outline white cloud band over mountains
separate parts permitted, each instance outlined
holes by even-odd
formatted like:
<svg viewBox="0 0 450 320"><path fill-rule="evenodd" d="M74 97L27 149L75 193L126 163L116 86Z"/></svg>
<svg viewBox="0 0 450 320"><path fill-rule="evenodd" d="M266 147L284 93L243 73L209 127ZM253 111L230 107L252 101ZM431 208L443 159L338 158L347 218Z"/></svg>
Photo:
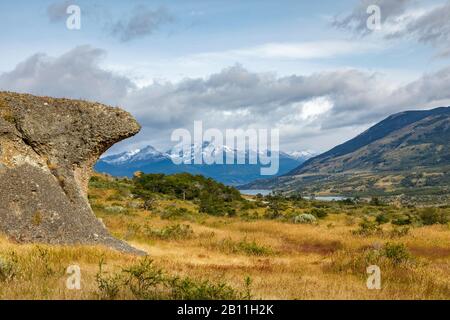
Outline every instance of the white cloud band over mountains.
<svg viewBox="0 0 450 320"><path fill-rule="evenodd" d="M205 78L189 78L176 82L156 82L140 88L131 79L101 67L101 61L107 53L103 50L89 46L79 46L58 57L50 57L45 54L34 54L11 70L0 75L0 89L43 95L91 100L114 105L119 105L134 114L143 127L142 133L128 143L139 144L149 143L159 145L169 142L171 131L179 127L190 128L195 120L202 120L205 126L222 129L229 128L279 128L282 147L300 145L313 149L325 148L341 142L343 138L354 136L355 130L360 130L390 114L409 109L421 109L450 104L450 67L426 74L404 85L393 84L383 74L354 69L343 69L319 72L308 75L277 76L273 73L258 73L247 70L244 66L236 64L212 74Z"/></svg>

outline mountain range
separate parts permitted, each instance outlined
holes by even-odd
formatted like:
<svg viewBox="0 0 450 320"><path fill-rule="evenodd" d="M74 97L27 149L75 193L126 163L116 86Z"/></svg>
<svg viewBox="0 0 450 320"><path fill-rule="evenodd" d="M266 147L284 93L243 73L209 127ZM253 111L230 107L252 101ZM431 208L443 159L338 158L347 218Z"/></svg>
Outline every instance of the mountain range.
<svg viewBox="0 0 450 320"><path fill-rule="evenodd" d="M240 187L257 189L264 188L320 194L358 195L377 194L381 195L411 193L424 194L449 192L450 178L450 107L441 107L430 110L408 111L395 114L388 117L354 138L326 152L311 158L289 172L279 177L257 181Z"/></svg>
<svg viewBox="0 0 450 320"><path fill-rule="evenodd" d="M243 151L234 149L224 145L218 145L208 142L201 144L192 144L186 154L180 153L180 154L169 151L162 152L149 145L144 148L106 156L101 158L94 167L97 172L110 174L114 176L126 176L131 177L135 171L140 171L147 173L159 173L170 174L182 172L187 172L193 174L200 174L214 179L220 182L230 185L239 185L248 183L262 177L260 174L260 168L264 166L258 162L257 164L249 164L249 155L254 151ZM297 151L292 153L280 152L279 157L279 175L289 172L314 155L314 153L309 151ZM242 156L246 160L246 164L234 164L230 165L222 164L190 164L196 154L202 156L206 154L214 155L220 153L225 156L231 153L237 156ZM179 160L180 164L175 164L173 160Z"/></svg>

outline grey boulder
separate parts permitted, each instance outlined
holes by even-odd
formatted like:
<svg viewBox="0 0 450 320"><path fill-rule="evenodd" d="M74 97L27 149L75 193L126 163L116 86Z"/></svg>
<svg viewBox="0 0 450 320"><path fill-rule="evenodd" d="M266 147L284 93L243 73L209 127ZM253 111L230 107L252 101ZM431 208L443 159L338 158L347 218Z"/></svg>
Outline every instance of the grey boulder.
<svg viewBox="0 0 450 320"><path fill-rule="evenodd" d="M111 236L101 221L96 218L89 204L87 197L88 182L92 172L92 167L99 157L103 153L116 142L132 136L139 132L140 126L130 114L123 110L97 103L75 100L59 99L6 92L0 92L0 231L13 240L19 242L33 242L53 244L101 244L121 251L139 254L144 253Z"/></svg>

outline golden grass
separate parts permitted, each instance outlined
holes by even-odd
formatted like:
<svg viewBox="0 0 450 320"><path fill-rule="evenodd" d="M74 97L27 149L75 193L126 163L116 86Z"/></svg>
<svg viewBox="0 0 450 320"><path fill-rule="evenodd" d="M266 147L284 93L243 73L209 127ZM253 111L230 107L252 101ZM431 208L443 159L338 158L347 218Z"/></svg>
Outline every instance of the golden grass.
<svg viewBox="0 0 450 320"><path fill-rule="evenodd" d="M111 197L117 191L102 189L93 189L89 193L96 212L114 235L147 252L156 265L170 274L214 281L224 281L241 291L244 287L244 280L248 275L253 280L251 288L254 298L271 299L450 299L450 226L438 225L410 229L406 236L393 239L386 235L359 236L352 233L359 218L354 218L352 223L346 214L332 214L315 225L302 225L263 219L245 221L240 218L213 217L197 214L194 219L162 220L157 213L170 206L184 207L193 211L198 210L193 203L174 200L159 200L152 211L148 211L130 207L130 198ZM105 258L107 271L116 271L135 263L141 258L99 247L71 246L18 245L10 242L5 238L0 238L0 256L4 259L9 259L12 252L17 255L20 274L11 280L0 282L0 299L99 299L95 277L100 259ZM363 258L366 251L383 246L387 242L404 243L412 255L412 263L397 265L385 259L381 261L382 290L369 290L366 286L367 275ZM193 237L163 239L146 234L146 227L160 229L177 224L189 225L193 231ZM73 264L79 265L82 273L82 290L68 290L65 285L67 267ZM112 213L103 208L114 205L126 207L126 212ZM132 299L131 295L123 294L117 298ZM391 228L384 225L386 232Z"/></svg>

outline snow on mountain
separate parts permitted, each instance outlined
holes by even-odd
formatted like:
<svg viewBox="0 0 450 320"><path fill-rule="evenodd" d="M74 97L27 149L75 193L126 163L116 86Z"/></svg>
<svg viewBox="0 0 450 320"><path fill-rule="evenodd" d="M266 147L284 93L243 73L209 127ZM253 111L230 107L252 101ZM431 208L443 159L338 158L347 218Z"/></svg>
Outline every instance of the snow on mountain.
<svg viewBox="0 0 450 320"><path fill-rule="evenodd" d="M169 157L168 153L163 153L157 150L153 147L152 146L148 146L133 155L130 160L134 162L135 161L140 161L152 159L152 160L159 159L168 159Z"/></svg>
<svg viewBox="0 0 450 320"><path fill-rule="evenodd" d="M209 142L204 142L201 144L192 144L189 146L177 145L167 152L161 152L149 145L144 148L108 156L101 158L103 162L113 165L118 165L140 161L147 161L151 162L160 161L167 159L171 159L182 158L184 164L193 163L196 156L200 158L210 157L214 158L218 155L223 155L225 160L228 154L229 155L240 157L244 159L248 159L250 155L257 156L255 155L267 154L267 150L261 151L248 150L244 151L235 149L225 145L219 145ZM306 160L315 155L314 152L308 151L304 151L284 152L280 151L280 157L285 157L300 161Z"/></svg>
<svg viewBox="0 0 450 320"><path fill-rule="evenodd" d="M287 155L297 160L306 160L318 154L313 151L308 150L304 151L298 151L286 152Z"/></svg>
<svg viewBox="0 0 450 320"><path fill-rule="evenodd" d="M132 150L134 151L123 152L119 154L108 156L101 158L102 161L109 164L118 165L134 162L141 161L148 161L153 162L159 160L168 159L169 155L161 152L157 150L152 146L148 146L142 149Z"/></svg>
<svg viewBox="0 0 450 320"><path fill-rule="evenodd" d="M170 150L166 152L172 159L177 158L182 158L185 164L189 163L193 163L195 157L201 158L210 157L214 158L217 155L225 155L234 153L241 154L243 152L231 148L225 145L216 145L210 142L204 142L201 144L194 143L189 146L177 145Z"/></svg>
<svg viewBox="0 0 450 320"><path fill-rule="evenodd" d="M226 184L233 185L244 184L257 179L261 179L260 169L265 166L261 161L250 162L249 159L260 160L262 155L267 154L267 150L263 151L240 151L225 145L218 145L209 142L205 142L200 144L194 144L185 146L184 151L181 145L176 146L167 152L161 152L150 145L144 148L103 157L96 163L95 168L98 172L108 173L117 176L126 176L130 177L137 171L142 171L146 173L161 173L170 174L182 172L188 172L194 174L201 174ZM306 158L301 157L309 157L311 153L305 152L293 153L289 154L280 151L279 156L279 175L284 174L299 166ZM245 160L239 165L226 165L227 156L232 156L234 160L233 163L237 164L236 159ZM223 157L223 164L213 162L217 157ZM195 164L194 160L196 156L202 160L201 164ZM209 157L212 161L204 161ZM181 158L183 161L173 161Z"/></svg>
<svg viewBox="0 0 450 320"><path fill-rule="evenodd" d="M106 163L113 164L121 164L126 162L134 155L140 151L139 149L135 149L137 150L130 151L103 157L100 158L100 160Z"/></svg>

